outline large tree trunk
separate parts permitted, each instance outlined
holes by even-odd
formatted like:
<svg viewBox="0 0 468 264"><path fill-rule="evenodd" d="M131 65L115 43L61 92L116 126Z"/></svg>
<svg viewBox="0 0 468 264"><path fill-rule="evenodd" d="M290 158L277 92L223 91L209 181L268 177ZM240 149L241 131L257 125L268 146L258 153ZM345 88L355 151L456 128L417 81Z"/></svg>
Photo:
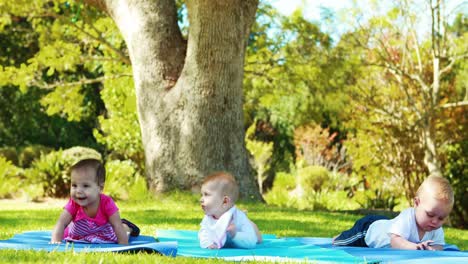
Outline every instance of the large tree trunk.
<svg viewBox="0 0 468 264"><path fill-rule="evenodd" d="M190 26L187 44L183 39L177 23L177 12L174 0L122 0L118 1L104 0L104 2L94 1L94 5L100 6L110 14L121 31L128 47L132 64L137 97L138 111L145 152L147 176L151 189L159 192L176 188L183 189L196 189L204 176L213 171L224 170L231 172L239 182L242 197L256 199L260 197L249 163L244 141L244 127L242 107L242 86L245 49L250 27L254 21L258 0L186 0Z"/></svg>

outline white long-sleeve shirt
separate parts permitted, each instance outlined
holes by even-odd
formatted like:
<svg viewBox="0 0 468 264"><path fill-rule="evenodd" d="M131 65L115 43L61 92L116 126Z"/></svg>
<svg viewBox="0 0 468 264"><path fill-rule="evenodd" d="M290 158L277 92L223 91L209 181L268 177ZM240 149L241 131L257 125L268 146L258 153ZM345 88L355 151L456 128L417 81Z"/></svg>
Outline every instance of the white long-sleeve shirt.
<svg viewBox="0 0 468 264"><path fill-rule="evenodd" d="M218 219L216 219L211 216L205 215L201 222L201 227L198 234L201 248L207 248L213 244L215 244L219 249L225 246L240 248L254 248L257 243L257 236L251 222L247 217L245 213L233 206L231 209L226 212ZM236 226L236 235L232 238L226 230L231 222Z"/></svg>
<svg viewBox="0 0 468 264"><path fill-rule="evenodd" d="M426 232L425 233L422 239L419 239L418 228L416 223L415 212L415 208L410 208L403 210L396 218L389 220L377 220L370 225L365 236L365 241L368 246L374 248L391 248L391 242L390 235L395 234L404 238L409 241L417 244L429 240L433 240L435 245L445 245L443 228L439 227L438 229Z"/></svg>

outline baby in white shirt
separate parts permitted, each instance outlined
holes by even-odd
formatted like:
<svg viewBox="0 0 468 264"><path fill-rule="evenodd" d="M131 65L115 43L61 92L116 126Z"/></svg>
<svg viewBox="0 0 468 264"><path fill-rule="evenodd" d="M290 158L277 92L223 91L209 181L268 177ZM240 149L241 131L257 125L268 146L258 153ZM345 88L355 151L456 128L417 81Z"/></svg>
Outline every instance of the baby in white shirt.
<svg viewBox="0 0 468 264"><path fill-rule="evenodd" d="M392 248L416 250L442 250L445 244L442 226L448 217L453 207L454 197L453 191L448 180L445 178L437 176L429 176L420 186L414 199L414 207L405 209L395 219L385 219L384 217L375 215L368 215L358 220L352 228L343 232L332 240L335 246L351 246L381 248Z"/></svg>
<svg viewBox="0 0 468 264"><path fill-rule="evenodd" d="M200 246L203 248L217 249L225 247L248 248L254 248L256 244L262 242L262 237L256 225L248 219L245 213L235 207L235 203L238 197L238 186L234 178L231 174L224 172L216 172L206 177L202 183L200 203L205 215L201 223L201 227L198 235L200 242Z"/></svg>

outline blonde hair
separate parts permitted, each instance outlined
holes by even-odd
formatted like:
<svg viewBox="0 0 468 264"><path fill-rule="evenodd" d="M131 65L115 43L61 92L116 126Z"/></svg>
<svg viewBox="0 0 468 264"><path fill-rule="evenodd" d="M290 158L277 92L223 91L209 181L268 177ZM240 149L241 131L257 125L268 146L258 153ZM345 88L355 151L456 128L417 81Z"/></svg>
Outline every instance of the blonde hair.
<svg viewBox="0 0 468 264"><path fill-rule="evenodd" d="M221 171L222 172L215 172L209 175L203 180L202 185L204 185L209 182L214 182L217 186L223 195L228 196L231 198L233 204L237 201L239 193L239 189L236 181L234 177L229 173Z"/></svg>
<svg viewBox="0 0 468 264"><path fill-rule="evenodd" d="M450 203L450 205L453 205L454 201L454 194L451 186L449 182L446 178L438 176L428 176L423 182L418 189L416 194L418 197L426 190L432 190L433 192L433 197L436 199L440 200L444 200Z"/></svg>

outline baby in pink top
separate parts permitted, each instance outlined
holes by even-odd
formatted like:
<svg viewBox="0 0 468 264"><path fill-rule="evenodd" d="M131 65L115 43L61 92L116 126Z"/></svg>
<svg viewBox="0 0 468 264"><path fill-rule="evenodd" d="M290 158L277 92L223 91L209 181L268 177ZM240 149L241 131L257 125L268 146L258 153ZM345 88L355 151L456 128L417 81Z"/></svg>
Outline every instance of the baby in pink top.
<svg viewBox="0 0 468 264"><path fill-rule="evenodd" d="M131 222L120 218L119 210L111 197L101 193L103 189L105 180L105 171L104 167L99 160L93 159L87 159L80 161L71 167L71 180L70 199L60 216L52 233L51 243L61 243L63 239L67 241L98 243L111 243L128 244L129 236L139 236L139 228Z"/></svg>

